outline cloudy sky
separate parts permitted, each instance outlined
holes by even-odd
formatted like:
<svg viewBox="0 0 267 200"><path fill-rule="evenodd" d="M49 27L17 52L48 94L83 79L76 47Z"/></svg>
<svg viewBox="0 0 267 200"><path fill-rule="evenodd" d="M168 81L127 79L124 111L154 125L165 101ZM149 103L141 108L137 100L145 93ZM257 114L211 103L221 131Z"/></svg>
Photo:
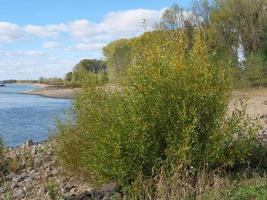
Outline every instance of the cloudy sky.
<svg viewBox="0 0 267 200"><path fill-rule="evenodd" d="M78 61L84 58L102 58L102 47L111 41L120 38L127 38L139 35L145 30L142 24L143 19L146 19L148 28L153 26L159 19L164 9L175 2L184 7L188 7L190 0L93 0L95 1L87 0L0 0L0 80L11 79L36 79L42 76L49 77L62 76L71 69Z"/></svg>

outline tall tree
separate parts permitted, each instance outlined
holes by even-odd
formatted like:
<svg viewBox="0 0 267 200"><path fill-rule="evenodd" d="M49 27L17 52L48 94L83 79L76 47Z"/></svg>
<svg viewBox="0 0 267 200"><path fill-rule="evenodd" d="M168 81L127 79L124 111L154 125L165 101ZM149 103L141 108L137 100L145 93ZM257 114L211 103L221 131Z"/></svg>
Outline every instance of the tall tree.
<svg viewBox="0 0 267 200"><path fill-rule="evenodd" d="M266 45L267 37L267 0L222 0L217 2L217 7L215 11L212 16L212 20L213 26L217 35L217 39L219 39L221 44L225 44L233 53L237 53L238 48L240 44L243 46L244 50L247 55L251 53L258 53L262 51Z"/></svg>
<svg viewBox="0 0 267 200"><path fill-rule="evenodd" d="M75 66L73 71L76 72L90 72L94 73L105 72L106 70L106 63L104 61L95 59L84 59L82 60Z"/></svg>

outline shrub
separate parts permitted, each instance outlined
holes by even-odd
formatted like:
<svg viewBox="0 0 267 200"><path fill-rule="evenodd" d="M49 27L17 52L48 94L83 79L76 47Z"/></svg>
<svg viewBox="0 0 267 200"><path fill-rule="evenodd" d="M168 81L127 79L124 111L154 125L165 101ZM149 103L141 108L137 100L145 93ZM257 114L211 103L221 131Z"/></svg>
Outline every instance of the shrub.
<svg viewBox="0 0 267 200"><path fill-rule="evenodd" d="M140 177L144 184L151 181L152 187L156 182L154 178L163 171L170 178L175 171L181 177L188 177L192 193L196 193L196 187L200 171L211 171L220 168L228 168L245 164L253 149L255 129L247 119L243 111L237 110L229 117L226 116L230 95L229 83L221 62L214 64L210 60L204 44L198 35L195 35L195 45L189 54L183 54L185 42L175 41L175 46L177 54L174 60L164 47L148 42L143 48L145 53L142 59L138 58L134 66L130 67L120 87L112 91L99 87L84 87L74 103L75 123L61 126L57 139L58 155L67 167L74 167L73 163L91 175L91 183L100 184L110 181L114 181L125 190L133 190ZM155 188L150 187L152 196ZM172 53L176 52L172 49Z"/></svg>
<svg viewBox="0 0 267 200"><path fill-rule="evenodd" d="M1 137L0 139L0 182L3 181L4 176L8 173L8 162L6 158L5 157L4 152L5 150L4 151L5 146L4 148L4 143Z"/></svg>

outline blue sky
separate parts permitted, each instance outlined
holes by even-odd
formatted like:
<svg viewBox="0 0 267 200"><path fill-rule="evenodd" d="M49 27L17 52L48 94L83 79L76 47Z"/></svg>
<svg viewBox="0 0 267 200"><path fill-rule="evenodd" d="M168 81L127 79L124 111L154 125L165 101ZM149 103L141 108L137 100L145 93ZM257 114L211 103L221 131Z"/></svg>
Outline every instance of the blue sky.
<svg viewBox="0 0 267 200"><path fill-rule="evenodd" d="M175 2L185 8L190 6L190 0L93 0L95 1L86 0L0 0L0 80L9 79L36 79L41 76L52 77L56 76L60 77L70 70L80 60L84 58L101 58L102 54L101 50L104 45L113 40L121 38L128 38L139 35L144 31L141 20L146 19L149 27L157 22L165 8L170 6Z"/></svg>

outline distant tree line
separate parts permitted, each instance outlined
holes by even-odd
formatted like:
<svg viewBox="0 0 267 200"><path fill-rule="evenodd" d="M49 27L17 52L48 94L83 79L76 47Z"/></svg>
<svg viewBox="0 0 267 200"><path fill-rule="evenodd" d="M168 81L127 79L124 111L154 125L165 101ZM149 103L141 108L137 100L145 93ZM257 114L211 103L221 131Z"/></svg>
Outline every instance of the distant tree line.
<svg viewBox="0 0 267 200"><path fill-rule="evenodd" d="M128 69L144 57L144 46L153 40L162 51L173 48L168 45L173 41L179 41L182 32L185 37L186 46L183 51L188 55L195 44L193 35L197 32L201 32L201 38L207 45L210 55L215 62L223 59L227 64L228 75L232 80L234 87L239 87L262 86L267 85L267 0L195 0L191 10L186 10L174 4L164 12L160 20L155 26L153 31L144 33L141 38L121 39L112 42L106 45L103 49L104 60L90 59L83 59L75 66L72 71L67 73L64 78L48 78L42 77L36 82L57 85L64 85L70 87L81 87L83 83L98 84L103 84L109 82L114 83L118 83L125 72ZM168 40L161 39L162 35L168 35Z"/></svg>
<svg viewBox="0 0 267 200"><path fill-rule="evenodd" d="M74 67L72 72L68 72L65 76L64 80L64 84L68 86L80 86L84 83L88 83L89 82L92 84L102 84L107 82L108 81L107 72L107 66L105 61L94 59L83 59Z"/></svg>
<svg viewBox="0 0 267 200"><path fill-rule="evenodd" d="M38 83L38 80L33 80L27 79L23 80L11 79L7 79L9 80L4 80L3 82L8 84L8 83L12 84L13 83Z"/></svg>
<svg viewBox="0 0 267 200"><path fill-rule="evenodd" d="M48 78L42 77L37 81L40 83L54 85L59 85L69 87L80 87L84 84L88 83L93 84L103 84L107 82L108 81L107 72L107 66L105 61L94 59L84 59L79 62L79 63L75 65L72 71L67 73L64 78Z"/></svg>
<svg viewBox="0 0 267 200"><path fill-rule="evenodd" d="M52 85L71 87L80 87L84 84L87 83L94 84L98 84L100 85L108 82L107 71L107 66L106 62L102 60L92 59L82 59L78 64L74 66L73 71L67 73L64 78L54 77L41 77L37 80L6 80L3 82L8 83L38 83Z"/></svg>

